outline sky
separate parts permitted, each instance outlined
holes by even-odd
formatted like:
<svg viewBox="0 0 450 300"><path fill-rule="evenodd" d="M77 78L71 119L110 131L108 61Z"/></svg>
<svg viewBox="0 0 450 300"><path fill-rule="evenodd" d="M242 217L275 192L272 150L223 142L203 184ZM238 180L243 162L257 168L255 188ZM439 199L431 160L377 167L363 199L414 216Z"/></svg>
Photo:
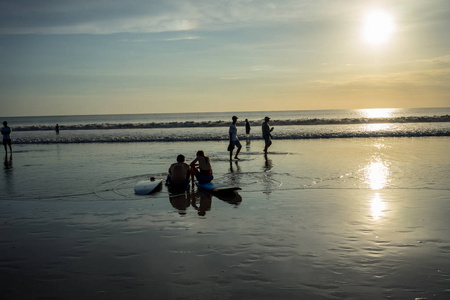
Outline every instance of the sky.
<svg viewBox="0 0 450 300"><path fill-rule="evenodd" d="M450 0L389 0L383 1L345 0L228 0L141 0L136 1L124 0L0 0L0 116L18 116L149 113L259 111L423 107L450 107Z"/></svg>

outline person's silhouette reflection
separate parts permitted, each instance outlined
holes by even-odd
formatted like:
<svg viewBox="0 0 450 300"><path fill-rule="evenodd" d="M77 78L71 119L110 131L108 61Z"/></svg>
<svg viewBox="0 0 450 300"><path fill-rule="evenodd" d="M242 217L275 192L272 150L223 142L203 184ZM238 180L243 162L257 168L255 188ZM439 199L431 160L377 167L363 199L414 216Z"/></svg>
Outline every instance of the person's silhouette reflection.
<svg viewBox="0 0 450 300"><path fill-rule="evenodd" d="M190 206L190 202L185 192L181 194L169 195L169 199L172 206L176 209L177 209L180 215L185 215L186 213L186 209Z"/></svg>
<svg viewBox="0 0 450 300"><path fill-rule="evenodd" d="M212 202L212 195L205 193L201 191L197 191L197 193L192 198L192 200L191 205L198 211L198 215L201 216L205 216L207 211L211 210Z"/></svg>
<svg viewBox="0 0 450 300"><path fill-rule="evenodd" d="M12 169L13 165L12 160L12 154L11 152L8 158L8 154L5 154L4 161L4 168L5 170L9 170Z"/></svg>

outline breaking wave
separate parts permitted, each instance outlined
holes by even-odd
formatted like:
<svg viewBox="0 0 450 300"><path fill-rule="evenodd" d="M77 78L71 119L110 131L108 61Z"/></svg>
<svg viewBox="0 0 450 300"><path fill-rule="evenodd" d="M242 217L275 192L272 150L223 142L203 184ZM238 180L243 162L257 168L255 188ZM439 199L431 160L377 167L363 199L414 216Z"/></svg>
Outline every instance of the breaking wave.
<svg viewBox="0 0 450 300"><path fill-rule="evenodd" d="M359 124L408 123L427 123L450 122L450 115L443 115L441 116L414 116L406 117L384 118L342 118L338 119L326 118L297 119L283 120L271 120L277 126L305 125L344 125ZM169 128L201 128L224 127L229 126L229 121L203 121L197 122L193 121L179 122L159 122L137 123L101 123L65 125L60 126L60 130L103 130L126 129L146 129ZM54 125L29 125L27 126L18 126L14 127L14 131L52 131L55 129ZM238 125L243 125L243 122L238 122ZM261 125L259 122L251 125Z"/></svg>

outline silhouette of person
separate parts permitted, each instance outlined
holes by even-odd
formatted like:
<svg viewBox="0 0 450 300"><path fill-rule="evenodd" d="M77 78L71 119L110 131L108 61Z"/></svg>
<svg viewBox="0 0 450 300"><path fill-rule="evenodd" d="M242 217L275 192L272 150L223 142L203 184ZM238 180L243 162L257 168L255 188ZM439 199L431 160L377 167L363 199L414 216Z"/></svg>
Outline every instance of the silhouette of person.
<svg viewBox="0 0 450 300"><path fill-rule="evenodd" d="M264 153L267 153L268 149L272 144L272 138L271 132L273 131L274 127L270 128L269 125L270 118L266 116L262 125L262 134L264 141L265 139L265 144Z"/></svg>
<svg viewBox="0 0 450 300"><path fill-rule="evenodd" d="M60 130L59 124L56 124L55 129L56 134L59 134L59 130Z"/></svg>
<svg viewBox="0 0 450 300"><path fill-rule="evenodd" d="M229 143L228 150L230 153L230 161L232 160L232 156L235 145L237 148L237 150L234 158L239 160L238 155L242 147L242 146L237 136L237 129L236 124L237 120L237 116L233 116L232 119L232 124L230 125L229 132Z"/></svg>
<svg viewBox="0 0 450 300"><path fill-rule="evenodd" d="M214 178L212 173L212 169L210 161L210 158L206 156L205 155L204 151L200 150L196 153L196 158L190 163L191 171L191 175L192 185L194 185L194 176L196 177L198 182L205 183L209 182Z"/></svg>
<svg viewBox="0 0 450 300"><path fill-rule="evenodd" d="M10 127L8 126L7 125L7 121L2 122L4 126L1 130L1 134L3 135L3 143L6 154L7 154L7 146L9 146L10 151L12 154L12 148L11 133L12 131Z"/></svg>
<svg viewBox="0 0 450 300"><path fill-rule="evenodd" d="M185 156L180 153L177 157L177 162L172 164L168 170L169 174L167 178L166 184L168 184L171 188L178 189L187 189L189 185L190 175L190 167L185 162Z"/></svg>
<svg viewBox="0 0 450 300"><path fill-rule="evenodd" d="M250 134L251 127L249 122L248 119L245 119L246 125L246 133L247 135Z"/></svg>

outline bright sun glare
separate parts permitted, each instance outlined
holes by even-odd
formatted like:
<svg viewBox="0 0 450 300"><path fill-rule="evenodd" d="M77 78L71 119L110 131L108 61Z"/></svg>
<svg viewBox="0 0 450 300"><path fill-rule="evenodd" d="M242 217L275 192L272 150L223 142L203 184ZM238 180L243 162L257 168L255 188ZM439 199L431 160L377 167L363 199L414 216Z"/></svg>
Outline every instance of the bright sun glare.
<svg viewBox="0 0 450 300"><path fill-rule="evenodd" d="M363 34L365 41L371 44L378 45L382 44L388 41L393 33L395 28L394 23L392 16L382 11L373 11L366 15L363 30Z"/></svg>

